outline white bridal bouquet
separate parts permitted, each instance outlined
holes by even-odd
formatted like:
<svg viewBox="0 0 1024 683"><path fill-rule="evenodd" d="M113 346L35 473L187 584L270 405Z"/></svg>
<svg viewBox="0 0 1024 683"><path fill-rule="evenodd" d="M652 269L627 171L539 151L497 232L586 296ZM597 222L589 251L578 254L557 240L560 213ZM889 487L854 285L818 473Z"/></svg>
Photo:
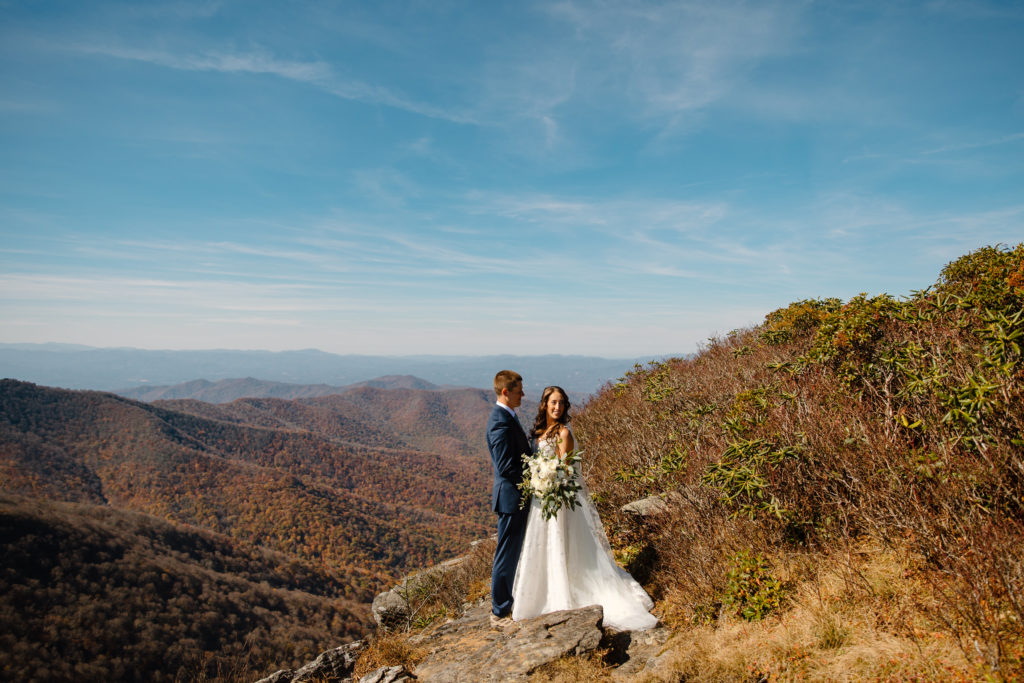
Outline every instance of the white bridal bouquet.
<svg viewBox="0 0 1024 683"><path fill-rule="evenodd" d="M567 454L564 459L560 459L553 445L545 442L536 454L525 456L524 478L519 487L523 493L520 508L525 507L531 495L538 499L542 506L541 511L544 519L548 520L555 516L563 505L575 510L578 504L576 494L582 488L575 475L574 464L580 461L580 454L577 450Z"/></svg>

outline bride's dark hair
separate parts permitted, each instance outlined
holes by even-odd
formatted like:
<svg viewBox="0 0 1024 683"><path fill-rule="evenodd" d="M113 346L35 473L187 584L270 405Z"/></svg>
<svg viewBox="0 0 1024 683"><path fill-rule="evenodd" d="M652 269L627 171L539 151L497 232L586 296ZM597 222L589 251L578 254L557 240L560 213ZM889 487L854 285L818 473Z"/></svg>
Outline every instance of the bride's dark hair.
<svg viewBox="0 0 1024 683"><path fill-rule="evenodd" d="M551 395L556 391L560 393L565 401L565 409L562 414L557 420L558 424L567 425L571 419L569 412L571 405L567 393L561 387L552 385L545 388L542 393L538 408L538 413L531 433L532 437L537 438L542 437L547 430L547 403Z"/></svg>

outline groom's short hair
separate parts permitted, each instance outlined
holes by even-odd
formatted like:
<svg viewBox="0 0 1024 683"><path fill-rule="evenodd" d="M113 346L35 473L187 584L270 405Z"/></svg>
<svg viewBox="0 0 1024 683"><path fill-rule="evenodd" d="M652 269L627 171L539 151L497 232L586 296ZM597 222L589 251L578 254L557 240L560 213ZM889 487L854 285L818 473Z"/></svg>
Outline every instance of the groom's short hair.
<svg viewBox="0 0 1024 683"><path fill-rule="evenodd" d="M520 374L510 370L502 370L495 375L494 382L494 388L496 395L500 396L503 389L511 390L518 384L522 384L522 378Z"/></svg>

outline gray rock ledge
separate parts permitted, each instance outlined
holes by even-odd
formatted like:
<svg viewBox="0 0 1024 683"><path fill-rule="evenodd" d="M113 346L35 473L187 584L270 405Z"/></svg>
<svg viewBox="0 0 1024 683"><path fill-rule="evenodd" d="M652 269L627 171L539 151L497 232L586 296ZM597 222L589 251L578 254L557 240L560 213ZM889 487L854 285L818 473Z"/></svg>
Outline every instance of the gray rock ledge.
<svg viewBox="0 0 1024 683"><path fill-rule="evenodd" d="M524 681L536 668L567 656L585 654L596 649L602 640L603 609L598 605L552 613L515 623L504 631L492 630L489 625L490 609L487 600L472 607L460 618L442 625L427 633L414 636L409 642L430 649L427 655L415 668L414 674L418 680L442 683L460 681Z"/></svg>
<svg viewBox="0 0 1024 683"><path fill-rule="evenodd" d="M265 678L261 679L256 683L298 683L310 681L335 680L346 680L352 672L359 655L366 646L365 641L360 640L323 652L313 661L296 670L284 669L276 672Z"/></svg>

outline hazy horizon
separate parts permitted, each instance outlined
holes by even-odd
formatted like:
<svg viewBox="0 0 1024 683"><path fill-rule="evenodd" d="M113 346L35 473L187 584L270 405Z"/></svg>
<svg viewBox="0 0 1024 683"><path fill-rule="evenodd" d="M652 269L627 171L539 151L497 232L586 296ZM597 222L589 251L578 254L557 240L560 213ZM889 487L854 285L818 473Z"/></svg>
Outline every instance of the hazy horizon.
<svg viewBox="0 0 1024 683"><path fill-rule="evenodd" d="M530 395L551 384L561 385L571 393L587 395L628 372L636 365L660 359L645 357L621 358L562 355L387 355L335 354L313 349L286 351L213 349L201 350L157 350L117 347L79 347L63 348L41 345L0 343L0 376L50 386L120 392L141 387L163 387L201 380L213 381L251 379L289 384L342 386L383 377L409 375L440 385L489 388L498 369L512 369L521 373Z"/></svg>
<svg viewBox="0 0 1024 683"><path fill-rule="evenodd" d="M668 353L651 356L601 356L590 354L566 353L539 353L531 354L509 353L462 353L440 354L436 353L388 354L356 353L340 353L313 347L282 349L277 350L253 347L249 348L214 347L206 348L180 348L158 347L151 348L134 346L98 346L83 344L46 341L48 342L0 342L0 347L31 349L41 347L65 347L69 350L124 350L182 352L196 351L201 352L232 352L281 353L317 352L331 355L348 356L362 356L378 358L478 358L511 357L536 358L551 357L571 357L592 358L606 360L635 360L648 359L653 360L671 357L681 357L687 355L683 353Z"/></svg>

